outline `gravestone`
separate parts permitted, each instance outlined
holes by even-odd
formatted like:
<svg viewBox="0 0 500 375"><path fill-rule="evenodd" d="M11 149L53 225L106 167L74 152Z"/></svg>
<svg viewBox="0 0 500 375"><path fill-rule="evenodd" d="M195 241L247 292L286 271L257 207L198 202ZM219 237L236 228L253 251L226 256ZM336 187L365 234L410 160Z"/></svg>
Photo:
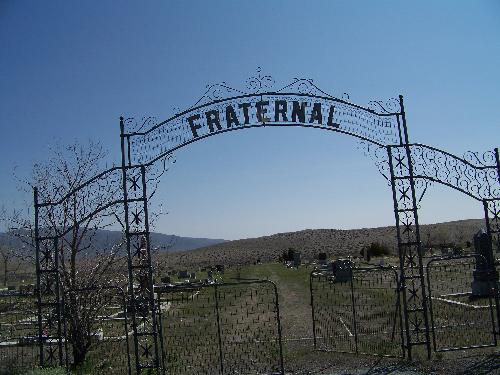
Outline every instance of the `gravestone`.
<svg viewBox="0 0 500 375"><path fill-rule="evenodd" d="M489 235L482 229L475 234L473 240L475 251L479 256L476 259L476 267L473 273L472 292L472 297L486 297L490 295L492 289L497 282L498 284L498 273L495 268L491 241Z"/></svg>
<svg viewBox="0 0 500 375"><path fill-rule="evenodd" d="M293 256L293 266L297 268L301 265L301 253L298 251L294 251Z"/></svg>
<svg viewBox="0 0 500 375"><path fill-rule="evenodd" d="M220 264L218 265L216 265L216 271L222 274L224 274L225 266Z"/></svg>
<svg viewBox="0 0 500 375"><path fill-rule="evenodd" d="M362 250L363 256L364 261L366 262L370 262L371 258L370 247L368 246L364 246Z"/></svg>
<svg viewBox="0 0 500 375"><path fill-rule="evenodd" d="M171 282L171 278L168 276L164 277L162 277L161 280L162 283L166 284L170 284Z"/></svg>
<svg viewBox="0 0 500 375"><path fill-rule="evenodd" d="M324 253L319 253L318 256L319 264L322 265L326 265L327 263L327 254L323 252Z"/></svg>
<svg viewBox="0 0 500 375"><path fill-rule="evenodd" d="M353 264L350 260L346 259L338 259L331 263L332 271L335 278L334 282L346 282L352 280L352 272Z"/></svg>
<svg viewBox="0 0 500 375"><path fill-rule="evenodd" d="M187 270L181 270L183 271L179 271L178 277L181 279L185 279L189 277L188 272Z"/></svg>

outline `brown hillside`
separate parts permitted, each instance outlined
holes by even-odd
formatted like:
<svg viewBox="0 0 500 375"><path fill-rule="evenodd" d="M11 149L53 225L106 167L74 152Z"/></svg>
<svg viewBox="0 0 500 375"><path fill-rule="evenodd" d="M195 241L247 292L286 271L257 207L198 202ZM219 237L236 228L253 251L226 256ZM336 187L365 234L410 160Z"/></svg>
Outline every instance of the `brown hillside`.
<svg viewBox="0 0 500 375"><path fill-rule="evenodd" d="M303 259L315 259L318 253L323 252L327 253L329 257L352 255L357 256L363 247L373 242L385 243L395 252L396 240L396 232L395 227L381 227L348 230L328 229L308 229L296 232L280 233L268 236L231 241L187 252L175 252L168 254L162 254L160 261L173 268L180 267L190 268L200 266L206 266L218 264L233 265L242 265L254 263L258 260L265 262L277 260L283 251L291 247L302 252ZM484 226L484 221L480 219L469 219L421 226L421 239L424 244L430 243L434 246L445 243L454 243L464 246L467 241L471 241L474 233Z"/></svg>

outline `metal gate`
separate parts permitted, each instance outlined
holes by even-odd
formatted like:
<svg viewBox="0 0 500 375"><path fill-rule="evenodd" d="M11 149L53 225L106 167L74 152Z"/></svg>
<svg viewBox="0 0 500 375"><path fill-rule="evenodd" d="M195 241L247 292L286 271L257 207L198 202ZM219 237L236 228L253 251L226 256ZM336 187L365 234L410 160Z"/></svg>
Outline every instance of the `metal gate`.
<svg viewBox="0 0 500 375"><path fill-rule="evenodd" d="M343 280L335 277L332 272L313 271L310 276L311 306L312 310L314 349L330 351L369 354L404 357L401 306L398 280L396 268L352 268L350 276Z"/></svg>
<svg viewBox="0 0 500 375"><path fill-rule="evenodd" d="M37 309L35 301L35 296L33 292L25 293L5 291L0 293L0 374L17 373L18 371L32 369L37 365L39 360L38 331L38 324Z"/></svg>
<svg viewBox="0 0 500 375"><path fill-rule="evenodd" d="M163 367L167 374L187 375L192 374L250 374L271 373L284 374L278 297L275 284L266 280L218 284L193 284L161 287L156 289L158 314L160 325L160 344L162 348L162 357Z"/></svg>
<svg viewBox="0 0 500 375"><path fill-rule="evenodd" d="M427 266L427 276L433 347L436 352L496 346L497 340L495 333L495 306L499 298L491 292L486 297L473 297L472 290L473 273L476 268L476 262L486 261L480 255L471 255L453 258L440 258L431 260ZM490 290L494 290L493 285Z"/></svg>

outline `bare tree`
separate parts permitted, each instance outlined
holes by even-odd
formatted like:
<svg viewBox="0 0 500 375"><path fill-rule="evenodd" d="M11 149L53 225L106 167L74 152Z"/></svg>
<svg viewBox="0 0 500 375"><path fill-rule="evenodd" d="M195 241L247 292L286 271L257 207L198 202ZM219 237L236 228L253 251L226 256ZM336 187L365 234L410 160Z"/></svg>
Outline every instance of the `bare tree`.
<svg viewBox="0 0 500 375"><path fill-rule="evenodd" d="M84 362L87 353L91 346L98 322L97 317L109 302L109 298L102 298L109 285L123 285L125 280L123 266L125 264L122 241L101 247L94 242L100 230L106 228L115 223L116 211L121 209L121 205L112 203L121 200L121 170L113 169L101 176L106 153L99 143L90 142L84 146L76 144L54 150L46 163L34 165L32 185L37 187L40 202L58 203L39 210L41 227L59 239L58 246L61 285L65 298L65 317L68 329L68 340L72 346L74 364L77 366ZM91 288L92 292L81 292Z"/></svg>
<svg viewBox="0 0 500 375"><path fill-rule="evenodd" d="M29 179L21 180L22 189L28 192L36 187L40 206L38 210L39 230L43 236L58 239L57 255L59 259L59 267L61 288L65 298L65 316L68 332L66 338L72 347L74 365L78 366L84 362L98 328L98 317L112 300L109 286L126 286L126 260L124 248L124 237L103 243L100 230L117 226L123 230L123 225L120 219L123 215L122 169L115 167L107 168L103 165L107 155L101 144L89 141L85 146L77 143L64 147L58 147L51 149L46 162L34 164L32 175ZM10 231L32 250L31 255L34 260L34 231L33 212L28 216L19 211L8 216ZM148 183L153 186L149 198L155 193L160 178L166 170L167 162L173 159L169 156L160 168L149 167ZM152 225L160 213L152 213Z"/></svg>
<svg viewBox="0 0 500 375"><path fill-rule="evenodd" d="M47 205L39 208L39 229L45 236L58 238L57 256L59 257L60 287L65 296L65 317L68 329L67 341L71 342L75 366L82 364L91 345L98 321L97 317L110 301L103 296L108 285L123 285L125 280L123 240L101 246L95 241L101 230L117 223L115 218L120 214L121 205L117 203L121 198L121 171L117 168L112 168L103 173L106 152L99 143L89 142L83 146L77 143L64 147L57 147L51 150L47 161L35 164L30 178L21 181L20 188L28 192L36 187L38 191L38 202ZM16 237L31 250L30 256L34 261L34 226L32 210L28 216L19 210L8 216L10 233ZM83 293L81 289L92 289L92 293Z"/></svg>

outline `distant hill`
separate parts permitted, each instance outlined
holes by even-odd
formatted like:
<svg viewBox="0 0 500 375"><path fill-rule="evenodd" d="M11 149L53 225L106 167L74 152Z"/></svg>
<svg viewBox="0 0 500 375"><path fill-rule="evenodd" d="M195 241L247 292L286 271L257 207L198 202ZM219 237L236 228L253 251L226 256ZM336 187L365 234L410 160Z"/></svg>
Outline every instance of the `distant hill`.
<svg viewBox="0 0 500 375"><path fill-rule="evenodd" d="M302 252L302 257L306 259L316 259L318 253L323 252L327 253L330 257L335 256L358 255L363 247L373 242L377 242L385 244L396 253L396 227L385 227L343 230L335 229L308 229L295 232L281 233L268 236L230 241L191 251L187 253L172 253L168 255L168 266L173 267L193 267L219 264L234 265L250 264L258 260L265 262L277 260L281 253L290 247ZM467 241L472 241L473 235L485 224L483 219L469 219L435 224L421 225L421 239L424 244L431 244L435 246L445 243L453 243L464 247Z"/></svg>
<svg viewBox="0 0 500 375"><path fill-rule="evenodd" d="M198 238L190 237L184 237L153 232L150 235L150 239L152 248L157 248L160 252L167 251L187 251L203 247L219 244L225 242L225 240L221 239ZM120 242L122 238L122 231L97 230L92 240L93 247L97 249L106 249ZM6 233L0 233L0 246L9 246L18 248L22 246L22 242L18 239Z"/></svg>
<svg viewBox="0 0 500 375"><path fill-rule="evenodd" d="M318 253L323 252L327 253L329 257L350 255L357 256L363 247L373 242L377 242L385 244L396 253L396 231L394 226L384 227L343 230L337 229L308 229L295 232L279 233L273 235L232 241L226 241L222 239L195 238L155 233L151 233L151 246L160 252L160 259L171 268L181 267L186 268L218 264L235 265L251 264L258 260L265 262L277 260L283 251L291 247L302 252L302 258L307 259L316 259ZM484 224L484 220L480 219L463 220L425 225L421 225L421 239L424 244L431 244L435 246L445 243L454 243L463 247ZM120 242L122 233L118 231L97 230L92 242L93 246L98 249L105 249ZM0 245L21 246L20 242L4 233L0 233Z"/></svg>

